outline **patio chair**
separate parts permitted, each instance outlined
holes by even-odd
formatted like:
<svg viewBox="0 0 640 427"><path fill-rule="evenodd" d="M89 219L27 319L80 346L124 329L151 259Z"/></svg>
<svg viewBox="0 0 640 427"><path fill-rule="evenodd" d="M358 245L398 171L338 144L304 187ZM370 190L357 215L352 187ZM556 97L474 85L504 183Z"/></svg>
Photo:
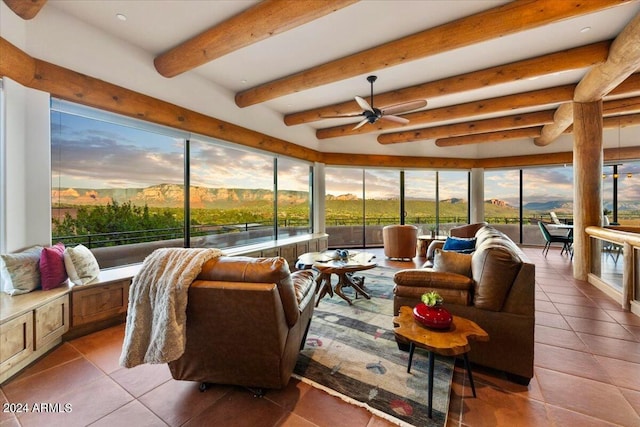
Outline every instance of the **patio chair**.
<svg viewBox="0 0 640 427"><path fill-rule="evenodd" d="M546 256L552 243L562 243L563 247L561 253L562 254L565 252L571 255L571 260L573 257L573 252L571 246L573 242L572 236L571 234L567 236L551 234L544 223L541 220L538 224L541 231L545 240L545 245L543 249L543 253L546 258Z"/></svg>
<svg viewBox="0 0 640 427"><path fill-rule="evenodd" d="M556 224L560 225L561 223L555 212L551 211L550 214L551 220L552 220L554 224Z"/></svg>

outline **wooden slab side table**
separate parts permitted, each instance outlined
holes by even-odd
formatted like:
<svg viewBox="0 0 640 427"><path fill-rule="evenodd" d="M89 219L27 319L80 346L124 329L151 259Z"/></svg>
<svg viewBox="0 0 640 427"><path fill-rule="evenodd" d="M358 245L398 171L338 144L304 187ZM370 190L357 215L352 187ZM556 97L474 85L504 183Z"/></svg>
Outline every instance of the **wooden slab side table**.
<svg viewBox="0 0 640 427"><path fill-rule="evenodd" d="M470 350L470 340L483 341L489 341L489 335L473 321L457 316L453 316L452 326L448 329L442 330L430 329L418 323L413 316L413 308L406 306L402 306L398 316L394 316L394 333L410 341L410 351L407 372L410 372L413 355L416 346L426 349L429 355L428 376L428 417L432 417L433 382L434 368L434 353L446 356L454 356L463 355L465 366L474 397L476 397L472 374L467 354Z"/></svg>

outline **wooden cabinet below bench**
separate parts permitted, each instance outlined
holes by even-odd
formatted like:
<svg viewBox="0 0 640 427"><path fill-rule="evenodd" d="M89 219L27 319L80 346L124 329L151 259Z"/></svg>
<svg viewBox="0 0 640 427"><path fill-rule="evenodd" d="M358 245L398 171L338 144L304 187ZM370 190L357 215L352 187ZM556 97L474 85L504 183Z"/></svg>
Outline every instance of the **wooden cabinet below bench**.
<svg viewBox="0 0 640 427"><path fill-rule="evenodd" d="M127 278L111 282L85 286L75 286L70 293L71 301L71 329L64 339L70 339L96 331L125 321L128 304L129 290L131 279Z"/></svg>
<svg viewBox="0 0 640 427"><path fill-rule="evenodd" d="M68 288L64 287L48 291L35 291L25 295L11 296L4 294L0 296L0 384L14 375L44 354L62 342L62 336L70 328L69 315L69 301Z"/></svg>

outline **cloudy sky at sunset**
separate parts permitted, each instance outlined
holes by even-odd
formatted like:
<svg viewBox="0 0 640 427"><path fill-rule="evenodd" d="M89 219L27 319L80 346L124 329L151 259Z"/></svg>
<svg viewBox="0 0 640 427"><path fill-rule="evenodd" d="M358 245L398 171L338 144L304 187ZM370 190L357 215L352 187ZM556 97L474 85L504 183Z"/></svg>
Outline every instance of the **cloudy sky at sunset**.
<svg viewBox="0 0 640 427"><path fill-rule="evenodd" d="M163 183L183 184L184 156L184 142L179 139L146 131L53 111L52 116L52 152L53 186L63 188L140 188ZM272 188L272 157L191 139L191 183L195 186L230 188ZM532 201L569 200L573 198L573 167L551 167L524 169L524 203ZM517 207L519 180L518 170L485 172L485 199L497 198ZM363 169L326 167L326 193L333 195L352 194L362 197ZM367 198L399 198L399 171L380 169L366 169L365 176ZM308 164L287 159L279 159L279 189L308 191ZM405 181L407 198L435 199L435 171L406 171ZM439 175L440 199L460 198L467 200L467 173L458 171L441 171ZM619 200L640 201L640 163L620 165ZM606 178L603 186L605 201L611 199L611 167L605 167ZM633 172L633 179L626 178L627 172Z"/></svg>

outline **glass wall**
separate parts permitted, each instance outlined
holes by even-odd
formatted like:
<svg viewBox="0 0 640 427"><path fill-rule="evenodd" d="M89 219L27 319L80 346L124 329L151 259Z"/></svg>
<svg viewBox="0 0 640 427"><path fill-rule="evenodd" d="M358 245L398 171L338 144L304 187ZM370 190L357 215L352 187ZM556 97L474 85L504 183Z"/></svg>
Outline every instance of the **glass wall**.
<svg viewBox="0 0 640 427"><path fill-rule="evenodd" d="M551 222L550 212L555 212L560 221L567 222L572 222L573 210L573 166L568 165L523 169L523 221L530 223L523 226L522 243L527 244L533 244L537 245L544 244L543 236L537 224L538 221Z"/></svg>
<svg viewBox="0 0 640 427"><path fill-rule="evenodd" d="M484 173L484 206L485 220L492 225L509 236L515 242L520 242L520 170L491 170Z"/></svg>
<svg viewBox="0 0 640 427"><path fill-rule="evenodd" d="M437 202L438 234L448 234L448 230L452 227L468 223L469 213L469 172L465 171L440 171L437 175L438 179L437 194Z"/></svg>
<svg viewBox="0 0 640 427"><path fill-rule="evenodd" d="M404 215L404 223L418 226L420 235L428 233L433 229L441 234L446 234L451 227L468 223L468 191L469 173L465 171L448 171L442 172L413 170L404 172L404 186L400 182L401 172L397 170L383 169L361 169L325 167L326 193L326 222L330 247L365 247L382 245L382 229L384 225L401 223ZM401 212L401 201L403 197L405 212Z"/></svg>
<svg viewBox="0 0 640 427"><path fill-rule="evenodd" d="M223 248L257 243L311 232L311 165L303 161L280 158L219 141L60 101L54 101L51 111L52 189L52 239L67 244L81 243L93 250L99 260L109 258L109 265L101 263L102 267L140 261L157 246L219 247ZM118 250L105 255L108 248L118 246Z"/></svg>
<svg viewBox="0 0 640 427"><path fill-rule="evenodd" d="M52 242L62 241L66 244L81 243L90 248L137 244L161 240L168 244L182 246L184 242L184 140L168 132L160 133L147 128L137 127L124 122L116 123L102 120L99 114L92 118L54 108L51 112L52 206Z"/></svg>
<svg viewBox="0 0 640 427"><path fill-rule="evenodd" d="M365 218L366 230L364 246L380 246L382 243L382 229L385 225L394 224L400 224L400 172L397 170L379 169L365 169L364 174Z"/></svg>
<svg viewBox="0 0 640 427"><path fill-rule="evenodd" d="M640 226L640 162L628 161L630 162L619 163L615 165L615 170L613 165L605 165L603 169L603 183L602 188L604 213L611 222L616 222L621 225L634 226Z"/></svg>
<svg viewBox="0 0 640 427"><path fill-rule="evenodd" d="M311 167L304 162L292 159L282 158L277 158L277 195L278 237L285 237L310 233L312 232L312 225L310 219L312 216L312 199L310 195L312 190L311 173Z"/></svg>
<svg viewBox="0 0 640 427"><path fill-rule="evenodd" d="M362 169L331 167L325 167L325 218L326 230L329 237L329 247L362 247L364 243L364 201L363 197L364 187L364 174Z"/></svg>
<svg viewBox="0 0 640 427"><path fill-rule="evenodd" d="M190 206L191 246L204 247L231 247L267 241L274 239L274 221L275 215L274 192L274 164L273 157L220 145L204 138L195 138L190 140Z"/></svg>
<svg viewBox="0 0 640 427"><path fill-rule="evenodd" d="M404 172L404 186L405 208L406 214L405 219L405 223L417 226L419 230L419 234L428 234L436 229L436 171L408 170Z"/></svg>

